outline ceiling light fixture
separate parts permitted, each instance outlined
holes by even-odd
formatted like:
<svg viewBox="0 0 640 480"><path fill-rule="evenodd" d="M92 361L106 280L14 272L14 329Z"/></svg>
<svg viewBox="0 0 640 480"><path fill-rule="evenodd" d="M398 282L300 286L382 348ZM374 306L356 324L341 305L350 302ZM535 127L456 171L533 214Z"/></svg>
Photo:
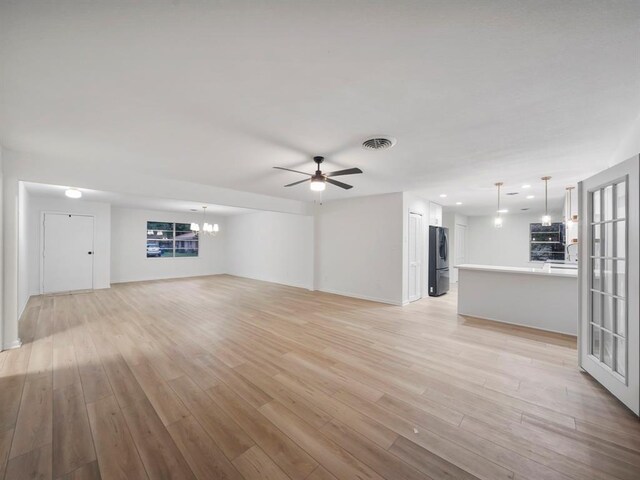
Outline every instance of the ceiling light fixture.
<svg viewBox="0 0 640 480"><path fill-rule="evenodd" d="M525 198L530 199L536 198L535 197L535 195L529 195Z"/></svg>
<svg viewBox="0 0 640 480"><path fill-rule="evenodd" d="M66 190L65 189L65 194L68 198L77 199L81 198L83 193L79 190L71 188L70 188Z"/></svg>
<svg viewBox="0 0 640 480"><path fill-rule="evenodd" d="M440 194L440 196L439 194L440 198L446 198L447 196L447 194Z"/></svg>
<svg viewBox="0 0 640 480"><path fill-rule="evenodd" d="M326 180L323 175L319 175L317 174L312 177L310 184L310 189L313 191L320 192L325 190L326 188Z"/></svg>
<svg viewBox="0 0 640 480"><path fill-rule="evenodd" d="M456 205L462 205L462 202L456 202Z"/></svg>
<svg viewBox="0 0 640 480"><path fill-rule="evenodd" d="M531 188L531 185L527 184L523 184L521 188L523 189L527 189Z"/></svg>
<svg viewBox="0 0 640 480"><path fill-rule="evenodd" d="M501 209L497 210L497 213L508 213L509 210L507 209Z"/></svg>
<svg viewBox="0 0 640 480"><path fill-rule="evenodd" d="M191 225L191 229L194 233L198 233L200 231L204 234L211 236L216 236L219 231L219 224L209 224L206 220L206 212L207 206L203 206L203 218L202 229L198 226L200 225L192 223Z"/></svg>
<svg viewBox="0 0 640 480"><path fill-rule="evenodd" d="M566 212L565 219L567 227L571 227L576 220L577 222L577 215L573 215L572 208L572 190L576 187L570 186L566 187L565 204Z"/></svg>
<svg viewBox="0 0 640 480"><path fill-rule="evenodd" d="M552 178L549 176L545 176L541 178L545 183L545 214L542 216L541 221L542 226L551 226L551 217L548 213L548 181Z"/></svg>
<svg viewBox="0 0 640 480"><path fill-rule="evenodd" d="M500 213L501 210L500 205L500 195L501 187L503 184L503 182L496 182L495 185L497 188L497 193L498 197L497 208L498 215L495 217L494 221L494 225L497 229L502 227L502 219Z"/></svg>

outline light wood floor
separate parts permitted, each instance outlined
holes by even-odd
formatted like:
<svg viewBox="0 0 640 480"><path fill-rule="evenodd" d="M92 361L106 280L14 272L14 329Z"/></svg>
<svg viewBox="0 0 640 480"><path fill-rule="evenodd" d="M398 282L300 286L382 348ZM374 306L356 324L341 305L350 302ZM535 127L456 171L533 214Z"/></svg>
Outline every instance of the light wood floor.
<svg viewBox="0 0 640 480"><path fill-rule="evenodd" d="M401 308L227 276L190 279L129 284L91 293L32 298L21 322L22 348L0 353L0 479L60 478L71 479L219 479L442 479L640 479L640 423L577 367L574 339L455 316L455 292L437 299L426 299Z"/></svg>

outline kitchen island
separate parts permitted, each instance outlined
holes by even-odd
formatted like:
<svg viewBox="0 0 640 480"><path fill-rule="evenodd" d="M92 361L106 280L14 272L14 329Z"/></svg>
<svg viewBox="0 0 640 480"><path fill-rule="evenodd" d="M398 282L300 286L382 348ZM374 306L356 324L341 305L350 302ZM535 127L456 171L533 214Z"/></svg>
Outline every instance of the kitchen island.
<svg viewBox="0 0 640 480"><path fill-rule="evenodd" d="M456 266L458 270L458 314L470 316L572 335L577 335L578 298L577 268L551 268L547 265L543 268L533 268L464 264Z"/></svg>

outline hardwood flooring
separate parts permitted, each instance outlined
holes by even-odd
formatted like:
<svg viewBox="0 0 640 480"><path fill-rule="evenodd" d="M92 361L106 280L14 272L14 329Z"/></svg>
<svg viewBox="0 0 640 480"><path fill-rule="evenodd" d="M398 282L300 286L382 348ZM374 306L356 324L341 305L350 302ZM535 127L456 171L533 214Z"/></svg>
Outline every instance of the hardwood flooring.
<svg viewBox="0 0 640 480"><path fill-rule="evenodd" d="M510 479L529 480L640 479L640 422L578 367L574 338L456 316L456 291L439 298L427 298L402 308L228 276L215 276L117 285L108 290L68 295L32 297L20 323L23 348L0 353L0 479L264 479L287 480L368 479Z"/></svg>

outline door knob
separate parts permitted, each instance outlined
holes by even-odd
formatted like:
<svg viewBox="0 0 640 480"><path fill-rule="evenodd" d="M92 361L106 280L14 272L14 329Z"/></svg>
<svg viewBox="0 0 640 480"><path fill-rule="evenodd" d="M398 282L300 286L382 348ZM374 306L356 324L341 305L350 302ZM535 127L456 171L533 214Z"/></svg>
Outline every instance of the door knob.
<svg viewBox="0 0 640 480"><path fill-rule="evenodd" d="M88 254L91 255L94 253L91 251L89 251Z"/></svg>

